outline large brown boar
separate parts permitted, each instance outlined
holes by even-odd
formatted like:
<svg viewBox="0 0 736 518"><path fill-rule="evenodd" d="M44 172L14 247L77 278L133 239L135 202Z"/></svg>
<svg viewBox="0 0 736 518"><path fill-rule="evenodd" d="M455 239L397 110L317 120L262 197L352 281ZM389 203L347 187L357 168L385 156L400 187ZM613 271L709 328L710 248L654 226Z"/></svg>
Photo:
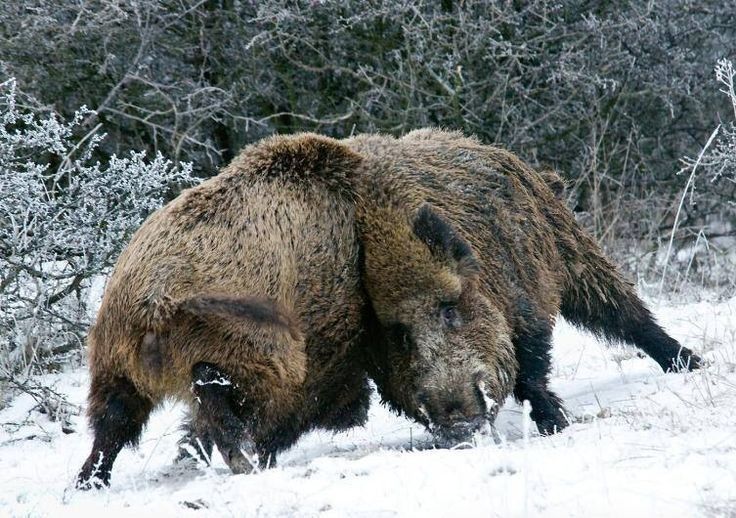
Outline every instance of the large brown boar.
<svg viewBox="0 0 736 518"><path fill-rule="evenodd" d="M247 149L218 175L189 190L151 216L137 232L120 258L108 283L97 319L89 334L90 389L88 414L94 434L93 449L78 477L77 486L84 489L108 484L113 463L122 446L135 443L153 408L168 396L189 403L193 415L187 439L200 455L208 458L215 444L234 473L248 472L257 453L266 462L275 452L292 444L302 433L316 426L341 429L364 423L370 394L366 375L356 355L363 328L364 298L359 273L359 244L355 233L354 204L346 176L357 168L361 158L336 141L312 135L268 139Z"/></svg>
<svg viewBox="0 0 736 518"><path fill-rule="evenodd" d="M389 331L366 348L367 368L385 401L433 429L444 443L463 441L494 412L490 408L502 403L511 390L518 401L529 400L539 431L547 435L568 425L559 399L548 387L552 327L558 315L600 336L633 344L651 356L665 371L697 368L701 360L659 328L633 288L604 256L596 243L577 223L559 196L560 179L553 173L539 174L511 153L457 133L431 129L415 131L398 140L389 136L361 135L345 142L363 158L356 187L361 241L364 247L364 284L379 324L375 329Z"/></svg>

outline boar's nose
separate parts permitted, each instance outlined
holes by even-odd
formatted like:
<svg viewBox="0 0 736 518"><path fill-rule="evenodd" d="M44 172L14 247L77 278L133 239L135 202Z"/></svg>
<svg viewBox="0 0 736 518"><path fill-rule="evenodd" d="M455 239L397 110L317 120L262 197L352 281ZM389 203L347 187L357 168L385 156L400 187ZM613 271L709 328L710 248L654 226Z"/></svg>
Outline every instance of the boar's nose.
<svg viewBox="0 0 736 518"><path fill-rule="evenodd" d="M421 407L423 412L429 413L425 416L434 421L449 423L465 421L470 417L476 414L476 409L472 408L458 391L449 390L430 394L426 391L421 391L417 393L417 400Z"/></svg>
<svg viewBox="0 0 736 518"><path fill-rule="evenodd" d="M450 421L458 421L463 419L466 417L463 412L463 405L459 398L451 396L446 399L444 409L446 418Z"/></svg>

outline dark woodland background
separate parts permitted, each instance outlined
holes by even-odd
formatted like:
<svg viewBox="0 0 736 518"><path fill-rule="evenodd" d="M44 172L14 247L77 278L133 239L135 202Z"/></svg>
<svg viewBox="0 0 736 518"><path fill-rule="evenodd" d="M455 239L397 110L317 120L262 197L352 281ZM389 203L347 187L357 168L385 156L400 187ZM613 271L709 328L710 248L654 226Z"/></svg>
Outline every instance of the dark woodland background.
<svg viewBox="0 0 736 518"><path fill-rule="evenodd" d="M42 203L68 196L68 207L78 208L75 178L97 161L109 168L111 157L143 151L151 158L158 152L174 164L191 163L194 177L210 177L244 145L271 134L314 131L340 138L361 132L384 132L399 135L426 125L458 129L512 150L537 167L553 167L569 182L568 201L580 220L635 280L657 284L668 261L672 272L665 285L672 291L684 289L686 279L698 279L698 286L734 291L733 270L724 267L718 253L726 253L734 230L736 174L736 98L729 97L725 61L718 77L713 68L736 54L736 5L724 0L582 1L485 1L83 0L28 0L0 6L0 83L14 77L16 109L38 120L75 121L67 141L88 144L91 135L102 135L75 166L68 166L77 144L62 153L49 149L12 155L31 159L46 171L66 173L40 177L46 189ZM107 219L96 215L90 232L110 245L92 258L92 245L45 245L38 264L59 261L73 265L64 277L10 258L0 274L0 291L17 290L8 307L26 307L33 319L69 297L81 305L92 277L108 271L125 240L152 207L134 205L140 217L118 227L112 240ZM17 314L2 327L7 350L23 352L26 363L42 338L23 328ZM55 312L48 319L79 342L85 329L70 313ZM18 248L19 232L0 234L0 250L7 258L28 256ZM37 278L59 282L29 298L22 287ZM120 184L124 195L114 189L105 196L139 197L152 191ZM716 127L721 128L693 172L696 160ZM68 352L68 337L56 334L56 347ZM31 123L14 120L5 129L25 128ZM0 214L0 226L18 218ZM161 182L157 196L172 196ZM82 105L93 111L73 119ZM8 166L1 175L14 174Z"/></svg>

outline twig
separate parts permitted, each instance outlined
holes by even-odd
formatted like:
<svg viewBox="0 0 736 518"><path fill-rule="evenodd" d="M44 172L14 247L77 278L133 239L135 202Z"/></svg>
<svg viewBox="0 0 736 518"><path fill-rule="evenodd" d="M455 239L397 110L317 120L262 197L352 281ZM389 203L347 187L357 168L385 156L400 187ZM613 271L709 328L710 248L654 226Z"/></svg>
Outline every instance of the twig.
<svg viewBox="0 0 736 518"><path fill-rule="evenodd" d="M679 221L680 216L687 193L694 181L696 171L706 151L715 138L721 127L720 123L712 133L706 144L701 151L695 163L693 164L691 173L689 177L679 203L672 229L670 237L661 279L659 289L659 299L661 300L667 269L675 235Z"/></svg>

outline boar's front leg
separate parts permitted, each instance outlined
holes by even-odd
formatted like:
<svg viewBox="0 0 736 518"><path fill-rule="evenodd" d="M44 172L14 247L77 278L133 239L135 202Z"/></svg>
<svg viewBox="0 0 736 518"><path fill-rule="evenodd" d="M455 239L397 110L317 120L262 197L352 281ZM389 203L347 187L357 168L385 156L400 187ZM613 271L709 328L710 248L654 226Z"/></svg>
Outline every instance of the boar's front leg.
<svg viewBox="0 0 736 518"><path fill-rule="evenodd" d="M520 403L527 399L531 406L531 417L536 423L540 433L544 435L550 435L563 429L569 424L563 412L563 406L558 396L548 388L548 379L551 368L551 325L541 319L531 319L526 322L524 331L517 334L514 344L519 368L518 375L514 390L514 396Z"/></svg>
<svg viewBox="0 0 736 518"><path fill-rule="evenodd" d="M256 467L249 457L253 457L256 451L255 446L247 431L245 424L236 414L233 409L235 405L235 392L233 384L228 376L216 366L209 363L201 362L194 365L192 372L193 380L192 389L198 406L196 410L196 418L208 431L208 435L217 447L223 458L234 474L249 473ZM243 454L244 449L249 456Z"/></svg>

